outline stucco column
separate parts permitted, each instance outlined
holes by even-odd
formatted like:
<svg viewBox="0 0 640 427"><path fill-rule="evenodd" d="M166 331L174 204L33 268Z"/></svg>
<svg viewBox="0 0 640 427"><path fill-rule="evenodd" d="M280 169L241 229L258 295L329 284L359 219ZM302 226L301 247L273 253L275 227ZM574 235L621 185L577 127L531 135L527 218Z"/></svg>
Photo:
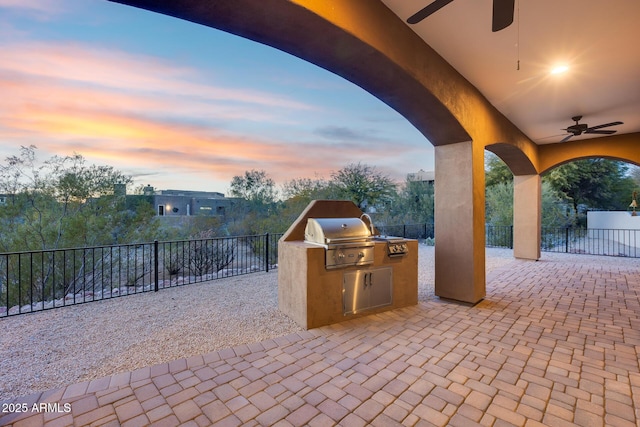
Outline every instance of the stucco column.
<svg viewBox="0 0 640 427"><path fill-rule="evenodd" d="M514 191L513 204L513 249L514 257L524 259L538 260L541 255L541 178L539 174L529 175L514 176L513 187Z"/></svg>
<svg viewBox="0 0 640 427"><path fill-rule="evenodd" d="M435 294L440 297L471 303L476 303L485 297L485 243L484 220L484 147L474 147L471 141L435 147Z"/></svg>

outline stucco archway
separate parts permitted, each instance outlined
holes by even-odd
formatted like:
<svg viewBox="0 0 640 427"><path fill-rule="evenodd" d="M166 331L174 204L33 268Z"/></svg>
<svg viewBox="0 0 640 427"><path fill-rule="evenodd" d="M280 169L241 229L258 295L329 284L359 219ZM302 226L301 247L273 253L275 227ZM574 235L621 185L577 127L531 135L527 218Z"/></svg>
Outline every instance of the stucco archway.
<svg viewBox="0 0 640 427"><path fill-rule="evenodd" d="M598 157L615 159L629 162L634 164L640 166L640 133L633 133L573 142L562 144L547 145L539 147L539 173L543 174L551 169L564 163L583 158L591 158Z"/></svg>
<svg viewBox="0 0 640 427"><path fill-rule="evenodd" d="M488 145L486 149L497 155L509 168L513 174L513 249L515 258L538 260L541 255L541 198L542 194L541 179L531 158L518 147L513 145L502 143Z"/></svg>
<svg viewBox="0 0 640 427"><path fill-rule="evenodd" d="M529 175L537 173L536 167L528 155L518 147L507 143L497 143L485 146L486 150L496 154L509 168L514 175Z"/></svg>
<svg viewBox="0 0 640 427"><path fill-rule="evenodd" d="M436 233L440 237L436 249L436 294L443 297L475 303L485 296L484 221L484 146L495 141L507 141L529 157L535 156L536 146L488 102L481 93L445 61L381 2L368 0L223 0L116 0L119 2L180 18L238 35L280 49L335 73L356 84L388 104L411 122L436 147Z"/></svg>
<svg viewBox="0 0 640 427"><path fill-rule="evenodd" d="M629 134L616 135L586 140L574 141L562 144L554 144L541 146L538 151L539 153L539 170L540 174L545 174L556 167L569 162L581 159L592 158L605 158L613 160L618 160L628 162L640 166L640 133L633 133Z"/></svg>

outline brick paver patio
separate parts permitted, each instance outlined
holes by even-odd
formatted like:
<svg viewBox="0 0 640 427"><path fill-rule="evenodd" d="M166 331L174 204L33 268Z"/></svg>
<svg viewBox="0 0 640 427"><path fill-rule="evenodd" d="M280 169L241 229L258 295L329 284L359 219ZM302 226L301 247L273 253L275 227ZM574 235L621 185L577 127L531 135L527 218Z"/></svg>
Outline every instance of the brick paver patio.
<svg viewBox="0 0 640 427"><path fill-rule="evenodd" d="M486 299L473 307L437 299L411 307L279 338L145 368L5 402L2 408L28 407L27 413L0 413L0 425L29 426L119 426L206 426L210 425L355 426L431 425L474 426L568 426L637 426L640 419L640 263L612 263L600 257L576 256L561 260L517 261L489 275ZM52 403L40 412L33 412L33 404Z"/></svg>

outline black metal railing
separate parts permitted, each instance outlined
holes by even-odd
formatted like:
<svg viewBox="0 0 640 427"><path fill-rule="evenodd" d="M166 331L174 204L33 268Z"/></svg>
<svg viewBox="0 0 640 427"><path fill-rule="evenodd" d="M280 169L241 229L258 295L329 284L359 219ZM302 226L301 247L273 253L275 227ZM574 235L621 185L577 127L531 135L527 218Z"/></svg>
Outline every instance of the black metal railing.
<svg viewBox="0 0 640 427"><path fill-rule="evenodd" d="M26 313L134 294L261 271L268 271L277 266L277 241L283 235L268 233L261 235L133 244L125 245L7 253L0 254L0 317Z"/></svg>
<svg viewBox="0 0 640 427"><path fill-rule="evenodd" d="M402 237L414 239L421 239L430 240L433 244L435 240L435 233L434 224L405 224L403 225L384 225L376 227L381 234L386 235ZM513 226L491 226L487 225L485 228L485 241L487 247L492 247L513 248Z"/></svg>
<svg viewBox="0 0 640 427"><path fill-rule="evenodd" d="M388 225L376 226L381 235L395 236L413 239L433 239L435 235L434 228L434 224L405 224L401 225Z"/></svg>
<svg viewBox="0 0 640 427"><path fill-rule="evenodd" d="M147 243L25 252L0 253L0 317L32 312L178 286L273 269L278 265L278 241L282 234L268 233L260 235ZM640 230L570 228L542 228L541 247L542 251L640 258ZM434 224L381 225L377 227L381 234L424 240L431 244L435 242ZM513 248L513 226L485 226L486 247Z"/></svg>
<svg viewBox="0 0 640 427"><path fill-rule="evenodd" d="M590 229L579 227L571 227L553 228L543 227L541 231L541 250L547 252L567 253L623 257L640 258L640 230L626 229ZM513 226L486 226L486 247L492 247L513 248Z"/></svg>
<svg viewBox="0 0 640 427"><path fill-rule="evenodd" d="M575 228L567 227L569 228L542 228L541 245L543 251L569 253L623 257L640 258L640 230L626 229L597 229Z"/></svg>
<svg viewBox="0 0 640 427"><path fill-rule="evenodd" d="M504 248L513 248L513 226L493 226L485 225L485 247Z"/></svg>

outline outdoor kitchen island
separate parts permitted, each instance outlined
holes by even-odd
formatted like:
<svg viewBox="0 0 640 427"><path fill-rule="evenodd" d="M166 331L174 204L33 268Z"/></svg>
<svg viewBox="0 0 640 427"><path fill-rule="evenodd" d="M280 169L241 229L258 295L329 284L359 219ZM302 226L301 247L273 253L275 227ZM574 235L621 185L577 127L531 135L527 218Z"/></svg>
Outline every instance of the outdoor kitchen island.
<svg viewBox="0 0 640 427"><path fill-rule="evenodd" d="M376 313L417 304L418 296L418 241L378 236L373 226L364 222L362 218L369 218L351 201L316 200L310 203L278 242L278 291L279 309L305 329L310 329ZM324 241L312 241L316 234L320 234Z"/></svg>

